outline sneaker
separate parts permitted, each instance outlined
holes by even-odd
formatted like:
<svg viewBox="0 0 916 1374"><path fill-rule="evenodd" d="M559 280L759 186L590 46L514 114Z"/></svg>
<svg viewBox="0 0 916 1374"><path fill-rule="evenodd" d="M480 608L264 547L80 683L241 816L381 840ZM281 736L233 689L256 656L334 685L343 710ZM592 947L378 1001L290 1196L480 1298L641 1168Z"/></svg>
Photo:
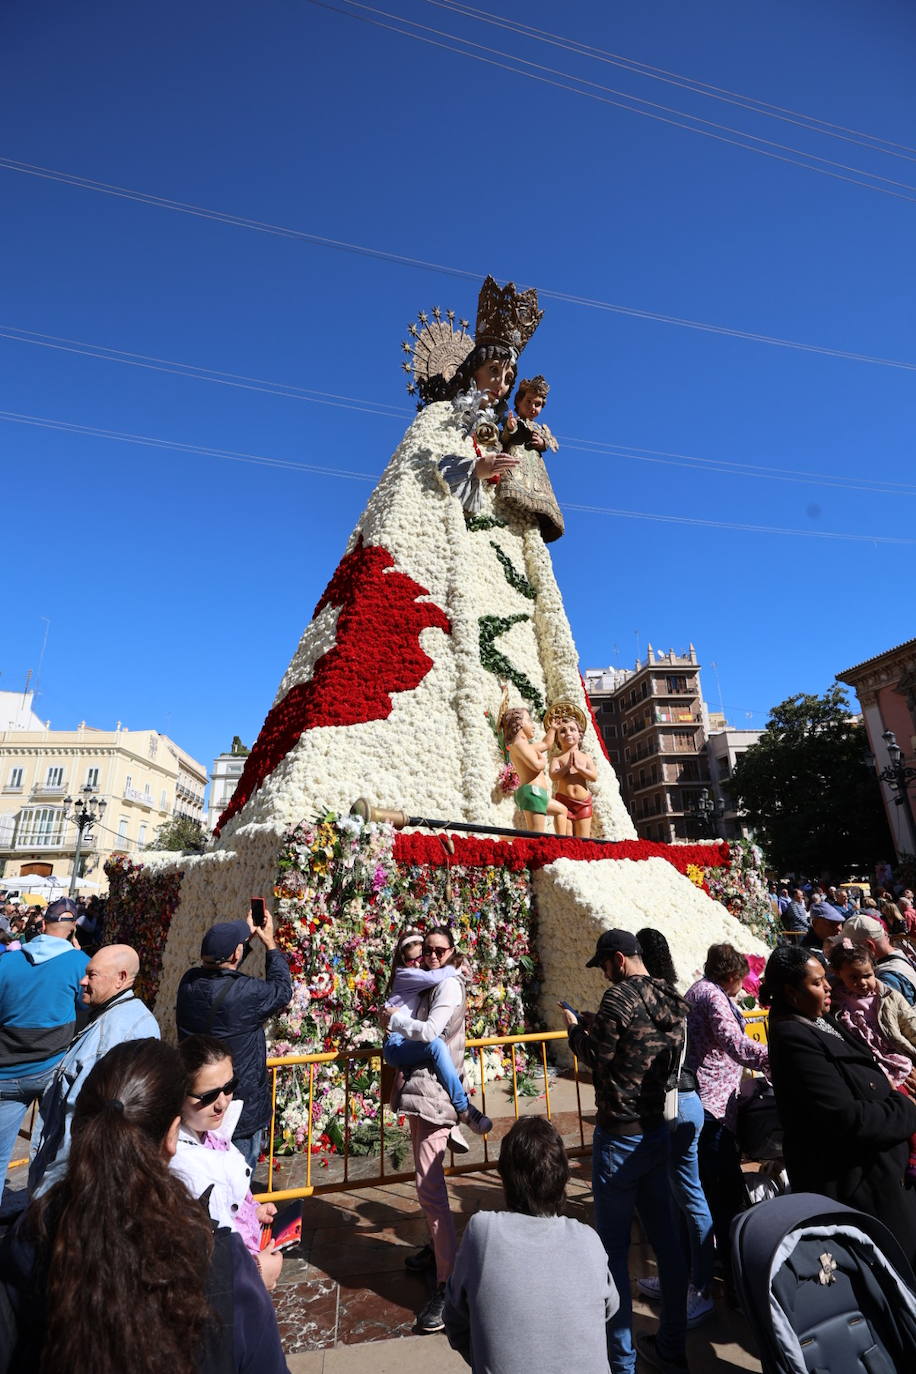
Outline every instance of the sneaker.
<svg viewBox="0 0 916 1374"><path fill-rule="evenodd" d="M661 1301L661 1296L660 1279L656 1276L637 1279L637 1288L639 1292L651 1301Z"/></svg>
<svg viewBox="0 0 916 1374"><path fill-rule="evenodd" d="M418 1315L415 1330L422 1334L430 1334L444 1330L445 1283L438 1285L433 1295Z"/></svg>
<svg viewBox="0 0 916 1374"><path fill-rule="evenodd" d="M641 1331L635 1334L635 1345L641 1359L653 1369L661 1371L661 1374L690 1374L686 1359L676 1360L667 1357L658 1352L656 1335Z"/></svg>
<svg viewBox="0 0 916 1374"><path fill-rule="evenodd" d="M424 1272L435 1268L435 1255L431 1244L426 1244L421 1249L406 1257L404 1264L407 1269L414 1272Z"/></svg>
<svg viewBox="0 0 916 1374"><path fill-rule="evenodd" d="M715 1311L715 1304L710 1296L695 1288L691 1284L688 1290L687 1313L687 1328L691 1329L699 1325Z"/></svg>
<svg viewBox="0 0 916 1374"><path fill-rule="evenodd" d="M460 1128L456 1125L451 1129L448 1139L448 1143L451 1150L457 1154L464 1154L469 1152L470 1146L461 1133Z"/></svg>
<svg viewBox="0 0 916 1374"><path fill-rule="evenodd" d="M459 1114L459 1120L468 1126L473 1133L484 1136L493 1130L493 1122L489 1117L481 1113L473 1104L469 1103L467 1109Z"/></svg>

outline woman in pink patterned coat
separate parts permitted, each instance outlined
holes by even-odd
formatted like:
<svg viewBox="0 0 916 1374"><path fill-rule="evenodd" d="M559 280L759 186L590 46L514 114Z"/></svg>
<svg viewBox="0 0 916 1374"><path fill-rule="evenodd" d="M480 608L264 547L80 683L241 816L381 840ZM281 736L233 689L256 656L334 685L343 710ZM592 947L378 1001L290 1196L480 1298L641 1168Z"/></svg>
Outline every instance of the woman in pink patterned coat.
<svg viewBox="0 0 916 1374"><path fill-rule="evenodd" d="M685 995L688 1007L686 1067L694 1072L704 1112L704 1125L699 1138L699 1175L713 1219L717 1250L728 1277L730 1273L729 1240L731 1220L746 1204L736 1133L739 1087L745 1067L765 1071L768 1067L768 1049L745 1035L743 1018L734 1000L749 970L746 957L729 944L714 944L708 949L703 978L694 984Z"/></svg>

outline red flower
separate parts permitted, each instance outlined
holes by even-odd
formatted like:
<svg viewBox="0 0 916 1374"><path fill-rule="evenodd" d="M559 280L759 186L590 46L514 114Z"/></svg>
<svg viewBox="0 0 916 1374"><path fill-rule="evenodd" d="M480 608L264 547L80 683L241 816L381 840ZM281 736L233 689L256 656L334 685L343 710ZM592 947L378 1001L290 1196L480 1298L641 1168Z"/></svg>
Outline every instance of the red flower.
<svg viewBox="0 0 916 1374"><path fill-rule="evenodd" d="M334 646L317 660L309 680L295 685L269 712L232 797L214 831L217 836L230 817L238 813L278 764L288 755L305 731L320 726L344 726L387 718L392 708L392 693L415 690L434 664L420 646L420 631L431 626L450 634L451 624L444 612L432 602L417 600L429 595L426 589L398 570L390 552L380 545L364 546L361 533L352 551L343 558L315 610L315 616L326 606L340 607Z"/></svg>

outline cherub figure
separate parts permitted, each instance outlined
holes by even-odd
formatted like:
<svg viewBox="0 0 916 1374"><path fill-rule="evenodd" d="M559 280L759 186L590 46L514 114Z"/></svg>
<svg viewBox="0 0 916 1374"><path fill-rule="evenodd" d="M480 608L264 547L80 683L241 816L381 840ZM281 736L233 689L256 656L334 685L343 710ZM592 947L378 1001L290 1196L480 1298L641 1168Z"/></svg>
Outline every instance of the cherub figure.
<svg viewBox="0 0 916 1374"><path fill-rule="evenodd" d="M524 828L546 834L548 815L555 817L557 823L567 817L566 806L551 797L546 769L547 756L553 741L551 734L540 741L534 741L535 727L527 708L519 707L505 711L501 719L501 727L505 744L505 751L521 782L514 794L515 806L523 814Z"/></svg>
<svg viewBox="0 0 916 1374"><path fill-rule="evenodd" d="M564 701L553 704L548 710L544 722L548 729L547 739L554 737L556 752L549 764L549 773L553 786L553 800L560 805L566 815L555 820L557 834L579 838L590 838L592 822L592 799L588 784L597 780L597 770L593 759L580 748L586 722L584 714L573 702Z"/></svg>

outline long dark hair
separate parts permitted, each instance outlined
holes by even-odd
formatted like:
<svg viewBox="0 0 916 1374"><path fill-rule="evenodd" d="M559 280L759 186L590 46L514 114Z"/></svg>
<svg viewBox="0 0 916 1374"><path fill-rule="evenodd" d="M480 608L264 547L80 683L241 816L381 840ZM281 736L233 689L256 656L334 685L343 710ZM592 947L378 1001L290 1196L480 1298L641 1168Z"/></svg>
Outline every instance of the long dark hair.
<svg viewBox="0 0 916 1374"><path fill-rule="evenodd" d="M647 927L638 931L636 937L641 949L643 962L650 976L665 982L675 988L677 981L677 975L666 936L655 928Z"/></svg>
<svg viewBox="0 0 916 1374"><path fill-rule="evenodd" d="M431 399L453 399L463 392L468 390L474 379L474 373L486 363L495 359L511 361L513 365L507 396L494 407L498 419L502 421L508 408L508 400L511 395L518 375L517 356L515 351L510 345L501 343L489 343L475 346L448 383L443 384L441 395L437 395Z"/></svg>
<svg viewBox="0 0 916 1374"><path fill-rule="evenodd" d="M193 1374L212 1315L205 1289L213 1241L210 1221L169 1167L161 1145L181 1109L186 1073L178 1051L152 1038L116 1045L95 1065L76 1102L67 1176L32 1206L26 1220L46 1276L47 1331L40 1368L41 1374L96 1374L100 1371L130 1370L132 1374Z"/></svg>

